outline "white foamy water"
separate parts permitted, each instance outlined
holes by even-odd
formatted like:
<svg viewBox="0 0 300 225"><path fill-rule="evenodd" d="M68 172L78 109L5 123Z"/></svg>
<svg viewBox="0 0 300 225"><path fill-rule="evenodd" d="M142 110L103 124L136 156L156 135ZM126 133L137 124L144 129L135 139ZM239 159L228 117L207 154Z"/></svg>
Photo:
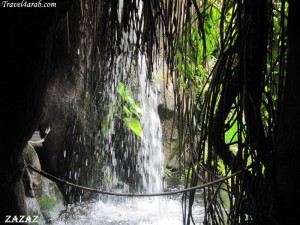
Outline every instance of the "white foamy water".
<svg viewBox="0 0 300 225"><path fill-rule="evenodd" d="M80 225L182 225L182 217L180 197L168 198L160 197L144 198L128 198L110 197L106 200L104 200L87 203L82 203L77 206L70 206L67 212L63 214L60 218L56 219L53 224L61 225L65 224Z"/></svg>

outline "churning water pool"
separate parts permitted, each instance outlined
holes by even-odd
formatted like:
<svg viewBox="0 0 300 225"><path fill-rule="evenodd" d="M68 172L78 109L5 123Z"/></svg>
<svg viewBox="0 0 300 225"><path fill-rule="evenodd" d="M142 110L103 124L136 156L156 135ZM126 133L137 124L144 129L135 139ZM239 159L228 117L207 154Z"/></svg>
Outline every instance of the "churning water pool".
<svg viewBox="0 0 300 225"><path fill-rule="evenodd" d="M75 225L182 225L183 221L181 201L181 195L175 195L177 196L159 197L140 197L136 198L114 197L110 196L103 199L91 202L74 205L69 206L67 210L63 213L58 218L53 221L53 224L58 225L70 224ZM202 220L203 210L201 203L197 202L194 206L194 219L199 222Z"/></svg>

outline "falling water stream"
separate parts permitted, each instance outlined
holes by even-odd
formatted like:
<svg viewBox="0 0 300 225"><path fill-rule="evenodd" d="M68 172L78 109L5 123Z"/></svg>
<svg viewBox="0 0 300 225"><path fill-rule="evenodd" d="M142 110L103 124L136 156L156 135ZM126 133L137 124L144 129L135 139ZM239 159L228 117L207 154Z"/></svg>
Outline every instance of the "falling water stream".
<svg viewBox="0 0 300 225"><path fill-rule="evenodd" d="M146 80L146 72L145 63L142 63L146 60L142 57L140 59L141 63L140 74L139 78L140 86L140 100L142 107L143 111L143 115L141 119L142 129L142 143L138 154L139 158L138 165L140 169L139 171L141 175L142 179L142 186L147 193L158 193L163 191L163 170L164 156L162 146L162 131L160 119L158 113L158 107L161 103L158 84L154 81L151 85Z"/></svg>

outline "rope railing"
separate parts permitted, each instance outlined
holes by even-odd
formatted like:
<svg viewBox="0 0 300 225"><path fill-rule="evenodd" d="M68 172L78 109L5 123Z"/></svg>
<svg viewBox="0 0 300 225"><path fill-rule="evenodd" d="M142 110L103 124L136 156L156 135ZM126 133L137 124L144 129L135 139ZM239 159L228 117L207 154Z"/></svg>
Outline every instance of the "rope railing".
<svg viewBox="0 0 300 225"><path fill-rule="evenodd" d="M107 195L115 196L130 197L147 197L162 196L173 195L187 192L199 189L203 189L210 186L214 185L229 179L243 172L247 171L250 167L251 166L245 167L245 168L233 173L230 175L216 180L211 182L206 183L201 185L183 189L178 190L174 191L170 191L157 193L120 193L105 191L97 189L87 187L72 183L56 177L44 171L40 170L35 167L31 165L27 165L27 167L33 171L38 173L43 176L57 183L77 188L82 190L100 194Z"/></svg>

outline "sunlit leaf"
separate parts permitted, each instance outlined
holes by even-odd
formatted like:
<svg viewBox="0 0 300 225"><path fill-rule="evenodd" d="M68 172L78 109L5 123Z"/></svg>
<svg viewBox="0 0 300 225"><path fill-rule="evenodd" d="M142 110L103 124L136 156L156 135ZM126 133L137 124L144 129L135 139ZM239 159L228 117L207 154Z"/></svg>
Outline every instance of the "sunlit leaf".
<svg viewBox="0 0 300 225"><path fill-rule="evenodd" d="M140 122L140 121L135 118L129 118L125 117L127 118L123 118L123 120L128 128L135 133L138 137L142 137L142 128Z"/></svg>
<svg viewBox="0 0 300 225"><path fill-rule="evenodd" d="M123 106L123 110L126 115L129 116L131 112L130 111L126 106Z"/></svg>

